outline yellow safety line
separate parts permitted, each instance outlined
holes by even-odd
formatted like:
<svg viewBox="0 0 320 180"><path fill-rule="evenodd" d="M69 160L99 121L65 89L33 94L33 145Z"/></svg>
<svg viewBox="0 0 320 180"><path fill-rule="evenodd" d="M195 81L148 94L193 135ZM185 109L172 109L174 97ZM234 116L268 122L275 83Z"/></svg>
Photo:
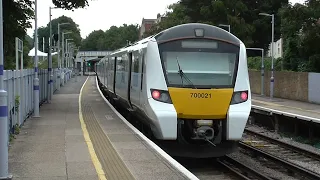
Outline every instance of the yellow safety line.
<svg viewBox="0 0 320 180"><path fill-rule="evenodd" d="M86 144L87 144L88 148L91 158L92 162L93 162L94 166L99 178L99 180L107 180L105 173L102 168L101 164L96 154L92 143L87 129L86 126L85 121L84 123L83 117L81 105L81 101L82 93L83 89L89 78L89 76L84 83L80 91L79 98L79 118L81 125L81 126L85 140Z"/></svg>
<svg viewBox="0 0 320 180"><path fill-rule="evenodd" d="M253 99L251 100L254 102L255 102L268 105L273 106L279 107L283 107L291 109L296 109L302 111L306 111L318 114L320 114L318 111L309 110L296 107L288 106L283 105L274 103L266 102Z"/></svg>

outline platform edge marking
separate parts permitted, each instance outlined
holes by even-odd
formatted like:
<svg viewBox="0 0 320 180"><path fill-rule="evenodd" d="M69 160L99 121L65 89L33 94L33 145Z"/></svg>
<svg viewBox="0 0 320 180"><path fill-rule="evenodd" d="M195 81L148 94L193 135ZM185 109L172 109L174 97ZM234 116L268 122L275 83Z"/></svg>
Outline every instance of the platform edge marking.
<svg viewBox="0 0 320 180"><path fill-rule="evenodd" d="M96 76L95 80L96 82L96 86L100 94L103 99L116 115L132 130L141 138L151 147L159 154L165 159L174 167L188 178L192 180L199 180L197 177L179 163L175 160L159 147L145 136L138 130L125 119L109 102L104 96L100 89L98 85L97 78Z"/></svg>
<svg viewBox="0 0 320 180"><path fill-rule="evenodd" d="M263 106L252 105L251 109L252 108L266 111L269 111L273 113L280 114L281 116L281 114L285 115L289 117L298 118L302 120L316 122L316 123L320 123L320 119L318 118L302 115L297 114L283 111L279 110L276 110L271 108L261 107Z"/></svg>
<svg viewBox="0 0 320 180"><path fill-rule="evenodd" d="M317 114L320 114L319 112L312 110L305 109L296 107L290 106L279 104L267 102L258 100L252 99L253 102L255 102L267 105L278 107L282 107L290 109L294 109L302 111L306 111Z"/></svg>
<svg viewBox="0 0 320 180"><path fill-rule="evenodd" d="M107 180L105 173L102 168L102 166L96 154L92 143L85 123L83 118L81 106L81 101L82 93L83 89L89 78L89 75L86 80L82 86L80 90L79 99L79 118L81 126L81 130L82 129L86 144L87 144L90 156L93 163L96 171L100 180Z"/></svg>

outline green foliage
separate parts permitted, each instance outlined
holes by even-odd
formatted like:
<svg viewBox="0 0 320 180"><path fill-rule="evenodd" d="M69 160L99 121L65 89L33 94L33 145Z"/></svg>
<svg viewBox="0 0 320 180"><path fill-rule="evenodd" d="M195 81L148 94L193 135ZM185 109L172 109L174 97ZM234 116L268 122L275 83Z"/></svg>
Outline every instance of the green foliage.
<svg viewBox="0 0 320 180"><path fill-rule="evenodd" d="M262 60L261 56L256 56L258 57L248 57L247 60L248 68L254 70L261 70ZM271 69L272 62L270 57L264 57L264 67L265 71L270 71ZM281 64L282 58L276 58L278 59L274 59L274 70L277 71L281 71Z"/></svg>
<svg viewBox="0 0 320 180"><path fill-rule="evenodd" d="M32 7L31 8L32 2L29 0L22 0L18 1L12 0L4 0L3 2L4 34L4 63L5 69L15 69L15 36L25 41L26 37L26 30L31 27L31 23L29 21L34 15ZM28 65L30 59L28 58L27 53L29 52L29 48L28 43L24 43L24 48L25 54L24 52L25 65Z"/></svg>
<svg viewBox="0 0 320 180"><path fill-rule="evenodd" d="M38 65L39 69L48 69L48 61L46 56L44 60L41 59L43 58L39 59L40 60ZM58 68L58 59L57 55L53 55L55 56L52 56L52 68Z"/></svg>
<svg viewBox="0 0 320 180"><path fill-rule="evenodd" d="M144 37L152 35L170 27L181 24L191 22L196 22L209 24L218 26L220 24L227 24L231 25L231 32L238 37L245 43L246 47L253 47L262 48L267 52L271 39L271 17L260 16L259 13L275 14L275 36L274 40L277 41L280 37L283 38L283 58L276 61L275 70L304 71L309 71L320 72L320 48L317 46L320 41L320 1L312 0L307 0L304 5L300 4L290 5L287 0L279 0L275 1L267 0L258 0L254 1L250 0L220 0L212 1L182 0L177 3L169 6L169 11L165 14L166 18L152 27L150 32L146 33ZM249 68L260 69L260 66L254 58L248 58ZM266 69L270 69L270 61L266 60ZM261 55L257 52L253 54L256 56Z"/></svg>
<svg viewBox="0 0 320 180"><path fill-rule="evenodd" d="M57 7L62 8L67 10L71 10L80 8L84 8L84 7L88 6L88 1L86 0L52 0L53 4Z"/></svg>
<svg viewBox="0 0 320 180"><path fill-rule="evenodd" d="M15 135L21 134L20 133L20 128L18 124L15 124L14 129Z"/></svg>
<svg viewBox="0 0 320 180"><path fill-rule="evenodd" d="M20 96L17 95L15 98L15 111L19 112L17 111L19 111L20 100Z"/></svg>
<svg viewBox="0 0 320 180"><path fill-rule="evenodd" d="M284 68L296 71L307 71L320 72L320 50L318 46L320 39L320 20L320 1L309 0L303 5L301 4L289 5L285 7L280 10L281 18L281 29L282 35L284 39Z"/></svg>
<svg viewBox="0 0 320 180"><path fill-rule="evenodd" d="M61 16L61 17L54 19L50 22L52 22L52 34L58 34L58 24L61 23L69 23L71 24L61 25L60 28L60 32L62 35L62 32L73 32L65 35L65 39L69 38L72 39L76 46L80 46L82 38L81 38L79 26L70 18L65 16ZM39 46L41 47L40 49L42 50L43 38L44 36L45 42L45 52L47 53L49 50L49 43L48 43L50 31L49 26L50 24L48 23L46 27L40 27L38 30ZM62 45L62 38L59 40L61 40L60 45Z"/></svg>
<svg viewBox="0 0 320 180"><path fill-rule="evenodd" d="M32 59L27 55L30 50L33 46L33 39L26 35L26 29L31 28L31 24L30 20L34 18L34 11L33 7L34 1L28 0L3 0L4 36L4 63L5 69L15 69L15 37L17 37L24 41L24 68L29 68L33 66ZM87 0L51 0L55 5L60 8L70 10L79 8L83 8L89 5ZM81 40L78 35L79 28L74 28L73 24L69 27L74 31L73 37L76 41L77 44L80 44ZM39 42L42 42L42 40L39 39ZM53 29L55 27L53 23Z"/></svg>
<svg viewBox="0 0 320 180"><path fill-rule="evenodd" d="M280 16L276 13L284 4L288 4L288 0L280 0L274 1L258 0L254 1L248 0L223 0L210 1L206 0L202 1L194 0L181 0L180 2L169 6L169 12L167 12L165 16L167 16L164 20L154 26L151 32L145 35L148 36L157 33L164 29L177 25L185 23L194 22L204 23L218 26L220 24L227 24L231 25L231 32L241 39L245 43L247 47L260 47L267 50L271 39L271 18L258 15L260 12L269 13L275 13L275 19L276 23L275 32L275 39L280 39Z"/></svg>
<svg viewBox="0 0 320 180"><path fill-rule="evenodd" d="M102 30L94 31L88 35L88 37L82 41L81 48L80 50L89 51L93 51L108 50L110 51L115 50L124 46L129 42L134 42L138 40L138 36L139 32L138 25L131 25L123 24L122 26L118 27L114 26L110 27L107 31L103 32Z"/></svg>

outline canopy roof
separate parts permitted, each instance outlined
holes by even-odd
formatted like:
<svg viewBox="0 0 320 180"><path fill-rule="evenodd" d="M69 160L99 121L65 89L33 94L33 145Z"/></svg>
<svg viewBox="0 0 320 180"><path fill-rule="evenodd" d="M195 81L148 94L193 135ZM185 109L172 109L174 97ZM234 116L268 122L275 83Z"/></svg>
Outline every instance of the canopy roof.
<svg viewBox="0 0 320 180"><path fill-rule="evenodd" d="M37 50L37 55L40 56L47 56L47 53L45 53L39 50ZM34 48L30 50L28 54L30 56L35 56L35 48ZM50 53L53 55L57 54L57 52L53 52L55 53Z"/></svg>

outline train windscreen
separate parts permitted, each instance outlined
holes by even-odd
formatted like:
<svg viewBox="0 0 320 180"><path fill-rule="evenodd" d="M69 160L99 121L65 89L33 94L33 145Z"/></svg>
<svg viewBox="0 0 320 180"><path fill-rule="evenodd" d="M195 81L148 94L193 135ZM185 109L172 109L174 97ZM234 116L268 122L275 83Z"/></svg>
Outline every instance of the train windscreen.
<svg viewBox="0 0 320 180"><path fill-rule="evenodd" d="M159 45L159 49L163 67L167 82L169 87L192 87L199 88L203 87L205 88L234 87L235 78L237 70L237 66L239 58L239 47L235 45L220 41L205 39L187 39L185 40L179 40L167 42Z"/></svg>

